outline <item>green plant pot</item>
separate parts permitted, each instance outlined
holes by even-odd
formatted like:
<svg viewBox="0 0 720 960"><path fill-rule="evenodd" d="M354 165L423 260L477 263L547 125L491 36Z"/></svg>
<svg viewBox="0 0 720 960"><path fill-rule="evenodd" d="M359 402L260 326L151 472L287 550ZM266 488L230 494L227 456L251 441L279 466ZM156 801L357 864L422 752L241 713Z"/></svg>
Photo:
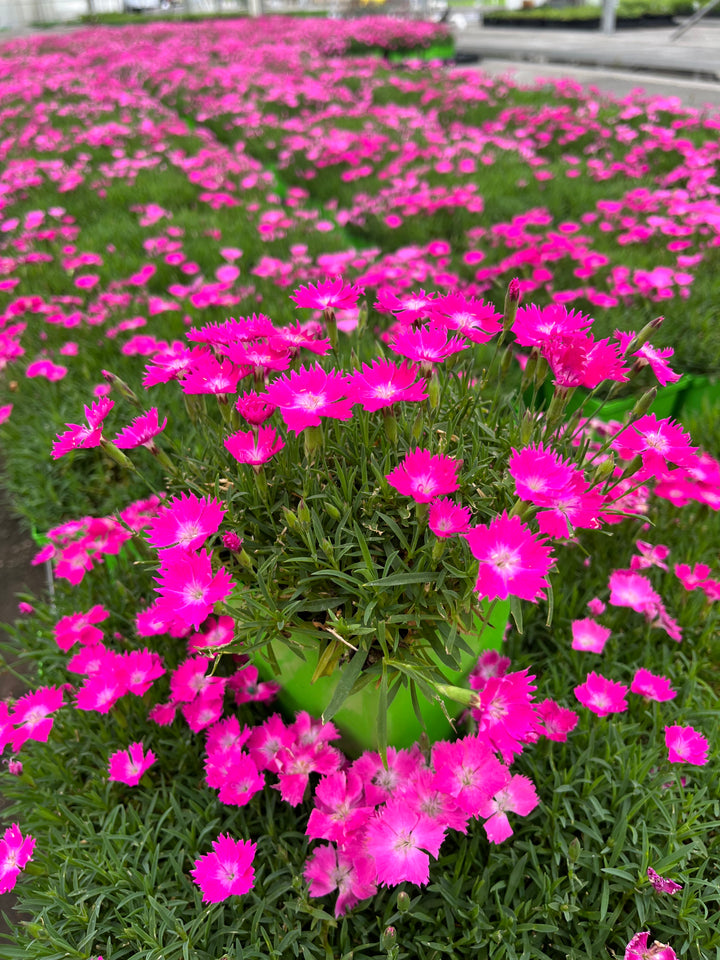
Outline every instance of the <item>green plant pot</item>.
<svg viewBox="0 0 720 960"><path fill-rule="evenodd" d="M280 668L280 676L276 675L268 660L259 652L253 659L262 678L279 682L281 686L279 698L285 709L294 713L303 709L315 717L321 717L331 698L340 673L311 682L316 665L316 657L304 659L286 644L276 643L272 648ZM400 687L389 708L387 718L387 743L397 748L409 747L426 733L431 743L451 736L453 730L440 705L426 701L419 693L418 698L424 725L418 721L408 687ZM379 688L372 682L347 699L332 719L343 735L343 748L350 754L358 754L364 750L376 750L378 746L376 722L379 708ZM451 685L466 686L467 678L481 653L489 649L500 649L510 612L509 601L499 601L494 605L489 622L480 633L480 621L475 643L470 635L466 639L474 654L462 654L461 670L452 671L436 660L437 665ZM463 706L447 700L445 709L453 719L462 712Z"/></svg>
<svg viewBox="0 0 720 960"><path fill-rule="evenodd" d="M712 379L706 376L689 374L684 376L683 380L687 381L686 391L683 397L681 414L692 414L709 413L720 409L720 381Z"/></svg>

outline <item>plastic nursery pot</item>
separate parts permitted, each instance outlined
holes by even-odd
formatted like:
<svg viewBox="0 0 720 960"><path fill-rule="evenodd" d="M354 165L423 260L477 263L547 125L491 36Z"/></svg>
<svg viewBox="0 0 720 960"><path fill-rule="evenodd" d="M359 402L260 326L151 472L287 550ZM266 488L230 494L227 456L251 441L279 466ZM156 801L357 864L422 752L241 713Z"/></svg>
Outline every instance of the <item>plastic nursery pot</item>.
<svg viewBox="0 0 720 960"><path fill-rule="evenodd" d="M331 698L340 673L311 682L316 665L314 656L305 660L291 648L281 643L275 643L272 648L281 671L277 676L268 662L259 651L253 659L263 679L277 681L281 687L279 699L284 708L293 713L304 709L313 717L321 717ZM420 724L415 713L408 687L401 687L389 707L387 717L387 744L397 748L409 747L420 739L425 732L431 743L449 737L453 731L440 706L425 700L419 693L418 699L424 725ZM379 706L379 690L372 681L348 699L332 719L342 734L345 751L357 753L378 748L376 722ZM477 620L478 631L474 643L472 634L464 637L474 654L462 654L461 669L453 672L436 660L437 665L451 685L466 686L468 676L482 652L489 649L500 650L510 612L509 601L499 601L494 604L489 623L481 630L482 624ZM458 717L464 708L459 704L448 701L445 707L452 718Z"/></svg>

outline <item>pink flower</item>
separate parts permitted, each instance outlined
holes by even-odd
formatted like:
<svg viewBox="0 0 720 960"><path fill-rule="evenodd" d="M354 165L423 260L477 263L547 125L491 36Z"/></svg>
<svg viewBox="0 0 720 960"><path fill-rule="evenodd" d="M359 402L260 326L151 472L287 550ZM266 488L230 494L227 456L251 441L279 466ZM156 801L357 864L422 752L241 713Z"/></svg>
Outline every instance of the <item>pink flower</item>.
<svg viewBox="0 0 720 960"><path fill-rule="evenodd" d="M517 516L509 517L504 513L486 526L481 525L472 528L464 534L473 555L480 563L475 589L481 597L491 599L505 599L511 595L532 601L536 601L544 596L544 590L548 585L546 577L554 561L544 539L534 536L526 525Z"/></svg>
<svg viewBox="0 0 720 960"><path fill-rule="evenodd" d="M651 474L663 471L667 462L689 468L697 462L697 448L690 447L690 436L676 423L669 419L660 420L653 414L647 414L632 423L615 437L611 445L624 459L630 460L638 454L642 455L644 469Z"/></svg>
<svg viewBox="0 0 720 960"><path fill-rule="evenodd" d="M288 377L283 375L270 383L263 398L279 408L282 417L288 429L297 434L309 427L319 426L323 417L345 420L352 418L352 401L347 399L348 387L346 379L342 373L332 370L327 372L317 364L309 369L302 366L296 371L291 371Z"/></svg>
<svg viewBox="0 0 720 960"><path fill-rule="evenodd" d="M706 738L691 726L675 726L665 726L665 743L669 751L668 759L670 763L683 762L701 766L705 765L708 761L709 744Z"/></svg>
<svg viewBox="0 0 720 960"><path fill-rule="evenodd" d="M646 669L640 668L636 672L632 681L630 689L632 693L638 694L655 701L662 702L674 699L677 695L676 691L672 690L669 679L663 676L656 676Z"/></svg>
<svg viewBox="0 0 720 960"><path fill-rule="evenodd" d="M648 947L649 932L641 932L634 935L631 940L627 945L623 960L677 960L677 955L670 946L654 941L652 947Z"/></svg>
<svg viewBox="0 0 720 960"><path fill-rule="evenodd" d="M326 895L337 889L338 896L335 908L335 916L339 917L361 900L368 898L376 893L374 861L360 852L355 852L351 855L336 848L333 844L326 844L317 848L306 865L304 874L309 886L310 895L315 897Z"/></svg>
<svg viewBox="0 0 720 960"><path fill-rule="evenodd" d="M433 501L430 507L428 519L428 526L435 535L441 538L446 538L463 533L468 529L471 515L470 509L454 503L448 498L441 498Z"/></svg>
<svg viewBox="0 0 720 960"><path fill-rule="evenodd" d="M441 496L458 490L457 471L463 463L445 455L434 455L428 450L418 448L406 455L402 462L386 477L389 483L403 495L411 497L418 503L428 503Z"/></svg>
<svg viewBox="0 0 720 960"><path fill-rule="evenodd" d="M592 318L583 315L578 311L568 310L564 305L552 303L542 308L532 304L519 308L512 328L519 345L530 347L543 345L554 337L573 335L585 330L593 323Z"/></svg>
<svg viewBox="0 0 720 960"><path fill-rule="evenodd" d="M111 755L109 759L109 770L108 779L112 781L121 782L131 786L137 786L145 771L157 760L154 753L150 750L145 753L142 741L130 745L127 750L120 750Z"/></svg>
<svg viewBox="0 0 720 960"><path fill-rule="evenodd" d="M668 547L661 544L653 545L641 540L637 540L636 544L638 548L639 555L632 556L630 565L632 570L643 569L655 566L667 571L669 567L664 562L670 552Z"/></svg>
<svg viewBox="0 0 720 960"><path fill-rule="evenodd" d="M154 578L159 585L156 589L161 596L156 605L156 610L170 619L178 620L197 629L212 612L214 604L226 598L235 585L223 567L213 574L210 554L206 551L195 554L172 551L163 561L158 577Z"/></svg>
<svg viewBox="0 0 720 960"><path fill-rule="evenodd" d="M55 626L55 638L58 646L62 651L67 651L77 642L85 646L92 645L101 641L103 637L103 631L95 625L110 617L109 612L100 605L95 605L85 613L79 612L62 617Z"/></svg>
<svg viewBox="0 0 720 960"><path fill-rule="evenodd" d="M436 299L432 302L430 314L432 320L460 333L475 343L485 343L502 329L501 315L496 313L493 306L459 293L453 293Z"/></svg>
<svg viewBox="0 0 720 960"><path fill-rule="evenodd" d="M630 571L618 570L612 572L609 582L610 592L609 604L616 606L629 607L637 612L654 614L661 602L661 598L654 590L648 578Z"/></svg>
<svg viewBox="0 0 720 960"><path fill-rule="evenodd" d="M236 405L236 409L247 422L253 425L260 425L271 416L275 408L273 404L269 403L266 398L259 396L253 391L248 391L238 398Z"/></svg>
<svg viewBox="0 0 720 960"><path fill-rule="evenodd" d="M213 394L218 395L233 394L237 392L239 381L246 375L247 371L233 364L229 359L219 360L210 354L202 353L195 357L193 365L182 381L182 388L183 392L190 395L203 394Z"/></svg>
<svg viewBox="0 0 720 960"><path fill-rule="evenodd" d="M369 821L366 830L365 850L374 860L378 883L390 886L406 881L418 884L426 884L429 880L429 854L437 859L445 834L445 827L418 812L410 809L401 798L384 806L376 817Z"/></svg>
<svg viewBox="0 0 720 960"><path fill-rule="evenodd" d="M167 423L166 417L160 425L158 419L158 409L153 407L149 411L134 419L132 423L119 432L113 441L119 449L131 449L142 445L147 446L151 445L154 437L163 431Z"/></svg>
<svg viewBox="0 0 720 960"><path fill-rule="evenodd" d="M578 720L578 714L568 708L564 708L551 699L547 699L535 705L535 709L542 733L549 739L554 741L563 742L567 741L567 734L576 728Z"/></svg>
<svg viewBox="0 0 720 960"><path fill-rule="evenodd" d="M23 837L18 826L14 824L6 829L0 844L0 894L7 893L15 887L17 878L26 865L32 858L36 840L30 836Z"/></svg>
<svg viewBox="0 0 720 960"><path fill-rule="evenodd" d="M448 338L448 328L433 322L423 327L413 328L401 328L394 336L390 345L395 352L421 364L421 370L428 370L448 357L469 347L469 342L460 336Z"/></svg>
<svg viewBox="0 0 720 960"><path fill-rule="evenodd" d="M285 446L284 442L273 427L261 427L256 431L239 431L226 438L224 442L225 447L238 462L258 467L268 461Z"/></svg>
<svg viewBox="0 0 720 960"><path fill-rule="evenodd" d="M454 798L462 810L471 816L477 816L482 805L510 782L509 770L499 762L486 739L480 736L469 736L455 742L441 741L434 744L432 750L432 764L436 772L435 784L441 790Z"/></svg>
<svg viewBox="0 0 720 960"><path fill-rule="evenodd" d="M513 832L507 814L507 810L522 816L526 816L538 805L539 801L534 785L527 777L520 775L513 775L508 784L480 806L479 815L488 818L484 824L485 829L488 839L491 843L499 843L511 836Z"/></svg>
<svg viewBox="0 0 720 960"><path fill-rule="evenodd" d="M611 628L604 627L591 618L585 618L572 622L572 632L573 636L572 649L602 654L607 639L611 636Z"/></svg>
<svg viewBox="0 0 720 960"><path fill-rule="evenodd" d="M196 860L191 875L194 881L201 889L203 902L218 903L234 895L244 895L254 886L254 869L252 865L256 850L256 845L246 840L234 840L228 835L221 835L212 843L213 851Z"/></svg>
<svg viewBox="0 0 720 960"><path fill-rule="evenodd" d="M63 706L63 688L59 688L47 686L26 694L17 700L12 716L16 729L12 737L12 748L14 752L18 752L24 743L29 739L46 742L53 724L53 719L49 716Z"/></svg>
<svg viewBox="0 0 720 960"><path fill-rule="evenodd" d="M666 893L673 895L683 889L682 884L676 882L670 879L660 876L652 867L648 867L647 874L649 881L657 892Z"/></svg>
<svg viewBox="0 0 720 960"><path fill-rule="evenodd" d="M55 460L75 449L96 447L100 445L102 438L103 421L114 406L114 400L102 399L84 407L87 425L66 424L70 429L58 435L52 449L52 456Z"/></svg>
<svg viewBox="0 0 720 960"><path fill-rule="evenodd" d="M425 380L416 380L416 368L406 362L399 366L391 361L377 359L371 364L363 364L362 369L355 372L349 380L349 393L353 403L360 403L364 410L375 411L389 407L400 401L409 402L418 402L427 399Z"/></svg>
<svg viewBox="0 0 720 960"><path fill-rule="evenodd" d="M354 285L350 283L344 283L340 277L336 279L297 288L290 298L298 307L322 310L343 310L353 308L357 303L358 299L364 292L363 288Z"/></svg>
<svg viewBox="0 0 720 960"><path fill-rule="evenodd" d="M316 788L314 797L315 807L311 812L306 829L306 836L317 839L324 839L345 845L354 832L365 825L375 808L364 801L363 781L352 768L346 771L338 771L322 778Z"/></svg>
<svg viewBox="0 0 720 960"><path fill-rule="evenodd" d="M208 537L218 530L226 512L219 501L203 497L199 498L193 494L182 494L168 502L149 523L147 539L151 546L163 549L175 546L183 547L188 550L194 550L200 547Z"/></svg>
<svg viewBox="0 0 720 960"><path fill-rule="evenodd" d="M625 697L628 691L627 687L615 681L609 680L593 672L589 672L585 682L573 689L578 700L591 711L602 717L606 716L611 713L622 712L626 711L628 707Z"/></svg>

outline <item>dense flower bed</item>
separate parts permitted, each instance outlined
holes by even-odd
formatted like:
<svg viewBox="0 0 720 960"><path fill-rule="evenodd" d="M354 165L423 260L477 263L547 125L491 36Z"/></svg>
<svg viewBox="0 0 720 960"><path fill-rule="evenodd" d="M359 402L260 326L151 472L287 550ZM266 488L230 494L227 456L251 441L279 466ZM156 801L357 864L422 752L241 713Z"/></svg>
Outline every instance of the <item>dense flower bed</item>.
<svg viewBox="0 0 720 960"><path fill-rule="evenodd" d="M559 82L551 95L513 91L507 82L410 63L401 68L345 56L350 46L428 45L433 28L384 20L346 24L274 20L95 31L8 44L0 57L0 268L3 432L19 509L48 535L36 562L52 562L58 588L53 605L26 602L20 634L42 671L39 688L0 708L0 744L10 755L6 780L21 802L0 844L0 893L37 862L50 904L67 835L42 840L37 827L56 820L54 793L84 796L73 784L83 763L89 802L110 817L112 791L123 790L122 817L156 793L161 815L182 820L173 790L184 791L200 829L182 826L180 855L163 866L162 935L150 921L123 927L98 900L104 934L59 934L46 902L30 956L51 956L44 936L67 954L158 957L189 942L203 958L205 912L186 922L182 910L241 894L254 904L250 950L263 946L256 925L273 914L273 877L297 894L305 955L317 956L316 923L344 954L399 956L394 925L406 914L435 943L431 882L443 888L455 853L469 858L459 886L474 884L472 856L510 876L508 902L454 945L446 906L444 952L470 956L491 936L533 956L567 955L567 921L581 912L583 956L626 948L628 958L710 950L714 935L700 916L713 899L698 851L712 842L706 803L717 721L697 671L712 655L717 548L710 532L693 543L677 529L715 529L720 468L675 421L652 413L655 392L682 376L665 329L683 357L713 370L707 300L720 244L718 117L635 96L617 105ZM346 695L361 675L381 689L381 708L403 684L417 698L454 697L470 709L460 739L349 755L338 749L334 697L324 719L273 713L278 684L262 678L245 655L289 636L291 627L321 643L316 676L343 669ZM510 597L516 628L505 651L482 654L465 689L446 683L424 654L432 646L448 667L473 614ZM582 418L583 398L603 401L625 387L636 393L623 423ZM513 896L531 854L533 830L545 851L524 896ZM614 805L639 782L640 797L617 838ZM367 932L377 903L381 932L352 934L336 920L369 897L353 918ZM404 889L391 908L387 889L401 883L431 887L412 907ZM277 816L296 840L275 846L273 788L284 803ZM553 892L551 834L570 866ZM684 898L674 921L646 892ZM74 735L84 746L59 774L51 755L71 748ZM641 808L652 839L623 839ZM602 804L584 766L607 765ZM574 783L588 788L576 810L561 807ZM611 745L626 752L632 774L613 770ZM674 945L649 949L646 924ZM281 919L269 934L281 956L286 930ZM332 917L313 901L337 890ZM218 929L217 956L230 950L233 935ZM595 881L604 884L580 907L577 892ZM651 799L673 825L652 824ZM219 794L209 817L203 782ZM679 315L695 338L675 339ZM594 815L616 838L606 848ZM662 301L670 322L652 319ZM154 849L170 842L159 825Z"/></svg>

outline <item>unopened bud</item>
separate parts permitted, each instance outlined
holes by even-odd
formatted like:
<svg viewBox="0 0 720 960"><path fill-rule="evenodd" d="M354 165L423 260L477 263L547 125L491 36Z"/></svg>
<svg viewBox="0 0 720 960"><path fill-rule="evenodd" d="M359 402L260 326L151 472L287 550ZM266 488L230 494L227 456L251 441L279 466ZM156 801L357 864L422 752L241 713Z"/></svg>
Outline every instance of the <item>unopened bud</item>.
<svg viewBox="0 0 720 960"><path fill-rule="evenodd" d="M440 384L437 376L433 374L430 378L428 385L428 401L431 409L435 410L438 408L440 401Z"/></svg>
<svg viewBox="0 0 720 960"><path fill-rule="evenodd" d="M297 518L301 525L305 525L309 524L311 517L310 511L309 509L303 500L301 500L298 506L297 511Z"/></svg>
<svg viewBox="0 0 720 960"><path fill-rule="evenodd" d="M500 366L500 373L502 380L506 377L510 369L514 355L514 350L513 346L507 346L503 355Z"/></svg>
<svg viewBox="0 0 720 960"><path fill-rule="evenodd" d="M640 397L630 412L628 422L631 422L645 415L654 402L657 396L657 388L653 387Z"/></svg>
<svg viewBox="0 0 720 960"><path fill-rule="evenodd" d="M135 466L131 460L112 442L103 438L100 442L100 447L106 454L110 458L123 468L135 471Z"/></svg>
<svg viewBox="0 0 720 960"><path fill-rule="evenodd" d="M334 560L334 550L332 542L325 536L321 541L320 545L327 558L330 560Z"/></svg>
<svg viewBox="0 0 720 960"><path fill-rule="evenodd" d="M338 343L338 337L337 324L335 312L332 307L328 307L323 312L323 319L325 323L327 333L333 349L337 349Z"/></svg>
<svg viewBox="0 0 720 960"><path fill-rule="evenodd" d="M594 474L594 479L596 483L601 483L608 479L613 474L615 467L615 462L614 455L611 454L598 464Z"/></svg>
<svg viewBox="0 0 720 960"><path fill-rule="evenodd" d="M364 301L359 305L358 318L358 323L356 328L356 332L359 337L363 335L367 327L368 315L368 306L366 301Z"/></svg>
<svg viewBox="0 0 720 960"><path fill-rule="evenodd" d="M333 504L326 501L323 505L326 512L330 518L336 521L339 521L341 517L341 514L338 508Z"/></svg>
<svg viewBox="0 0 720 960"><path fill-rule="evenodd" d="M568 861L573 864L578 860L582 849L581 844L578 838L575 836L568 846Z"/></svg>
<svg viewBox="0 0 720 960"><path fill-rule="evenodd" d="M305 452L307 458L312 459L316 453L322 448L323 442L323 433L322 426L310 426L305 429L303 433Z"/></svg>
<svg viewBox="0 0 720 960"><path fill-rule="evenodd" d="M410 909L411 903L409 895L404 891L400 891L397 896L397 908L399 912L404 914Z"/></svg>
<svg viewBox="0 0 720 960"><path fill-rule="evenodd" d="M119 392L121 396L138 408L142 408L142 405L133 390L121 379L111 372L103 369L101 372L104 379L111 387Z"/></svg>
<svg viewBox="0 0 720 960"><path fill-rule="evenodd" d="M516 317L517 311L521 296L521 290L519 278L513 278L509 283L504 302L504 309L503 332L507 333L512 327Z"/></svg>
<svg viewBox="0 0 720 960"><path fill-rule="evenodd" d="M540 356L538 348L534 347L531 351L522 374L521 383L521 389L525 390L534 380L537 364Z"/></svg>
<svg viewBox="0 0 720 960"><path fill-rule="evenodd" d="M295 514L285 506L282 507L284 520L288 528L294 532L300 532L301 526Z"/></svg>
<svg viewBox="0 0 720 960"><path fill-rule="evenodd" d="M389 926L385 928L381 937L381 948L386 951L390 951L396 944L397 940L397 933L395 927Z"/></svg>
<svg viewBox="0 0 720 960"><path fill-rule="evenodd" d="M421 439L424 423L424 417L422 408L419 408L412 429L412 438L417 441Z"/></svg>
<svg viewBox="0 0 720 960"><path fill-rule="evenodd" d="M527 410L521 423L520 430L520 439L523 446L527 446L529 444L533 434L535 419L535 414L533 410Z"/></svg>
<svg viewBox="0 0 720 960"><path fill-rule="evenodd" d="M386 437L390 443L397 446L398 436L398 428L396 418L391 408L386 408L384 411L384 429Z"/></svg>
<svg viewBox="0 0 720 960"><path fill-rule="evenodd" d="M233 552L239 552L243 546L243 539L237 535L234 531L227 531L222 538L223 546L227 549Z"/></svg>

